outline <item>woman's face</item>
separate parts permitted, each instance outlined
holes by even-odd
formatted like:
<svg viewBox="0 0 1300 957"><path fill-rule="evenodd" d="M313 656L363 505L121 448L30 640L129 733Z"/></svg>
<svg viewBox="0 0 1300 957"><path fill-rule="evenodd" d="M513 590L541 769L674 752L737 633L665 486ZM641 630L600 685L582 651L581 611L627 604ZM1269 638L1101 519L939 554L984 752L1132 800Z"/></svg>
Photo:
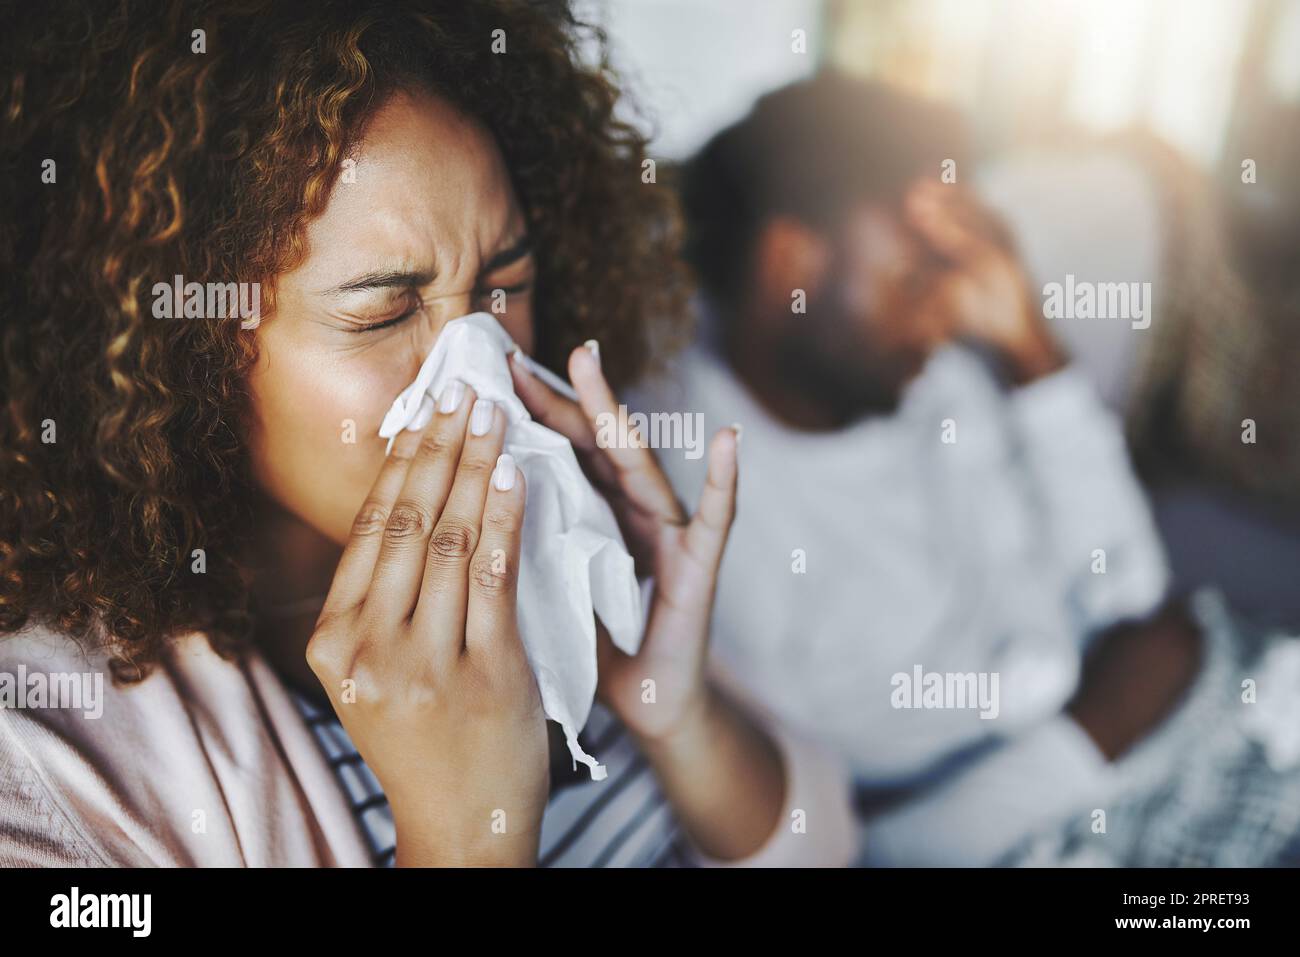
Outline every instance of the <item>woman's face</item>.
<svg viewBox="0 0 1300 957"><path fill-rule="evenodd" d="M278 277L276 311L257 328L260 355L250 380L256 419L251 436L255 477L271 498L332 540L342 544L384 458L386 442L377 432L394 398L413 379L444 325L459 316L505 304L495 315L524 351L533 351L532 292L535 265L527 243L526 226L499 150L489 132L434 96L401 93L393 96L373 117L355 154L354 177L345 172L333 189L325 212L306 229L306 256L297 268Z"/></svg>

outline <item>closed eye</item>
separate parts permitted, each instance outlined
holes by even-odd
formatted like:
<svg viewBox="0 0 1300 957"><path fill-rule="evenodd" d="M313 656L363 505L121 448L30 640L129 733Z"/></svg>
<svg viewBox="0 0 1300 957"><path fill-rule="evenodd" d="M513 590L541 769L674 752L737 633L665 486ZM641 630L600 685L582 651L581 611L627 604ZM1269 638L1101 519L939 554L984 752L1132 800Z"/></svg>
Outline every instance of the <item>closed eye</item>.
<svg viewBox="0 0 1300 957"><path fill-rule="evenodd" d="M401 324L421 310L422 306L417 306L398 316L378 323L374 323L348 330L355 333L362 333L375 331L395 326Z"/></svg>
<svg viewBox="0 0 1300 957"><path fill-rule="evenodd" d="M399 315L379 322L353 328L348 331L354 333L367 333L397 326L411 318L423 309L424 304L420 301ZM517 295L525 293L531 290L534 281L530 279L510 286L503 286L480 290L478 294L479 299L491 296L499 290L507 295Z"/></svg>
<svg viewBox="0 0 1300 957"><path fill-rule="evenodd" d="M423 310L425 303L416 296L409 307L400 314L391 318L377 322L356 326L347 331L354 333L367 333L393 327L401 324Z"/></svg>

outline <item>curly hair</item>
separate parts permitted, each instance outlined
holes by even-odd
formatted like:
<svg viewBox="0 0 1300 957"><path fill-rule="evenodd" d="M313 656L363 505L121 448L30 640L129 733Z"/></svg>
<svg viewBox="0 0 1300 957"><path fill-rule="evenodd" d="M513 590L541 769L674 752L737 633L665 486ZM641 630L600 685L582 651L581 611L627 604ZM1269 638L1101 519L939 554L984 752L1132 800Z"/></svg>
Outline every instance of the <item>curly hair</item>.
<svg viewBox="0 0 1300 957"><path fill-rule="evenodd" d="M304 226L323 209L343 162L368 119L394 90L417 87L443 97L492 131L505 158L537 249L537 357L557 369L574 344L599 337L609 379L626 385L683 337L689 279L677 256L681 225L669 190L642 182L646 138L613 113L618 97L602 31L578 21L563 1L457 0L33 3L21 14L6 1L5 61L15 66L0 88L0 177L6 185L0 234L0 397L0 633L37 621L108 648L119 681L147 676L169 639L201 630L219 653L232 656L251 635L249 580L240 552L251 522L253 486L245 437L250 410L246 376L256 356L256 339L238 320L180 323L154 318L143 297L173 275L222 277L263 283L264 316L274 311L274 277L301 261ZM206 573L190 569L195 549L205 552Z"/></svg>

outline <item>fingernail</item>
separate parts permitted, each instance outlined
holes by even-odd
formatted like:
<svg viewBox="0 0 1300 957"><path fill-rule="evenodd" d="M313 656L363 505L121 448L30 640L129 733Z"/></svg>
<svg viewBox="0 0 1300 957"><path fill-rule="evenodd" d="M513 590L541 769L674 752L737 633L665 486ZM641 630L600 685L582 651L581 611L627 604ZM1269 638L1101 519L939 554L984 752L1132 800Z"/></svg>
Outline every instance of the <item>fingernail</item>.
<svg viewBox="0 0 1300 957"><path fill-rule="evenodd" d="M739 449L741 441L743 428L739 423L733 423L731 427L735 435L735 439L737 450Z"/></svg>
<svg viewBox="0 0 1300 957"><path fill-rule="evenodd" d="M499 491L509 491L514 487L516 479L516 466L512 455L503 452L498 458L493 474L493 485Z"/></svg>
<svg viewBox="0 0 1300 957"><path fill-rule="evenodd" d="M596 360L599 366L600 360L599 343L594 339L589 339L584 342L584 346L592 355Z"/></svg>
<svg viewBox="0 0 1300 957"><path fill-rule="evenodd" d="M408 428L417 431L422 429L428 424L432 417L435 409L435 403L432 397L426 393L423 397L420 405Z"/></svg>
<svg viewBox="0 0 1300 957"><path fill-rule="evenodd" d="M470 431L473 436L482 436L487 434L490 430L493 422L494 404L491 400L483 399L476 400L472 409L470 421Z"/></svg>
<svg viewBox="0 0 1300 957"><path fill-rule="evenodd" d="M438 408L441 413L451 413L457 410L464 395L464 385L459 379L455 379L445 386L440 396Z"/></svg>
<svg viewBox="0 0 1300 957"><path fill-rule="evenodd" d="M525 375L531 376L532 372L524 360L524 354L521 348L516 346L510 354L512 360L515 368Z"/></svg>

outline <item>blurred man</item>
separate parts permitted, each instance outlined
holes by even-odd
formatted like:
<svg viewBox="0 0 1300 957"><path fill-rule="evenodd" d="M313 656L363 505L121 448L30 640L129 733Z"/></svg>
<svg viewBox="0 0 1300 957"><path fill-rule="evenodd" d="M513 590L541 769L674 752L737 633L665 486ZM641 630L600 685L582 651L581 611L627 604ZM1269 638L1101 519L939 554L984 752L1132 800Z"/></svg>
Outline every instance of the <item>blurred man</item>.
<svg viewBox="0 0 1300 957"><path fill-rule="evenodd" d="M958 122L943 109L877 85L826 74L764 97L746 119L715 137L685 171L683 190L690 231L689 251L705 293L702 339L668 376L640 396L644 409L703 413L706 430L737 421L743 428L739 515L719 586L713 650L750 693L787 720L837 746L866 788L902 788L909 799L871 817L866 831L868 862L990 864L1031 829L1090 809L1105 787L1106 765L1161 720L1196 671L1196 635L1177 611L1093 640L1118 622L1148 616L1161 606L1168 580L1164 558L1118 427L1053 340L1004 230L963 185L971 169ZM663 448L663 463L688 498L703 479L698 460Z"/></svg>

